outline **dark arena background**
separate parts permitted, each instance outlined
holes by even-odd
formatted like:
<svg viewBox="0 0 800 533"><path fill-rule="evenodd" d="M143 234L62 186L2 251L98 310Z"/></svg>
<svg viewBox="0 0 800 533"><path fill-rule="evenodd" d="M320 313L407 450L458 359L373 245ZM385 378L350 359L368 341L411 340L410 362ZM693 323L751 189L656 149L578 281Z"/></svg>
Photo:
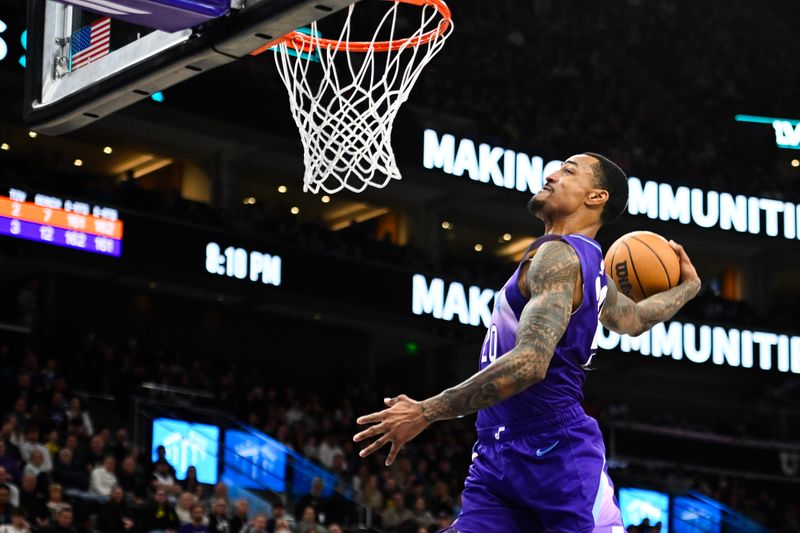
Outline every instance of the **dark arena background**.
<svg viewBox="0 0 800 533"><path fill-rule="evenodd" d="M799 532L800 526L800 75L798 65L800 6L795 2L635 0L450 1L455 30L441 52L426 68L395 121L392 140L403 179L362 193L304 194L302 146L271 51L230 62L67 134L49 136L23 120L30 49L26 5L18 0L0 7L0 524L21 509L30 531L177 531L197 512L218 532L432 532L449 525L461 508L460 496L475 439L474 415L434 425L405 447L394 466L384 467L387 449L361 460L356 417L383 408L383 398L403 394L424 400L475 372L494 297L543 226L525 210L530 197L567 156L586 151L605 153L629 174L630 200L624 216L597 234L604 249L630 230L651 230L684 245L703 280L701 293L671 320L634 339L601 330L582 405L604 431L609 471L628 532Z"/></svg>

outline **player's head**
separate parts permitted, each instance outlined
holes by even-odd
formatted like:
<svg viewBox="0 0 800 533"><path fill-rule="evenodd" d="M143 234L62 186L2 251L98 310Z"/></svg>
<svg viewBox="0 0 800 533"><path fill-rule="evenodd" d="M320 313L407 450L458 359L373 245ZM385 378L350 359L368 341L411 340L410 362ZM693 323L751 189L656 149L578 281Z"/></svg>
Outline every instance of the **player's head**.
<svg viewBox="0 0 800 533"><path fill-rule="evenodd" d="M546 221L568 216L579 216L594 217L601 225L614 220L623 212L628 200L628 188L626 174L617 165L602 155L588 152L568 157L559 170L546 177L544 187L529 201L529 209L536 216Z"/></svg>

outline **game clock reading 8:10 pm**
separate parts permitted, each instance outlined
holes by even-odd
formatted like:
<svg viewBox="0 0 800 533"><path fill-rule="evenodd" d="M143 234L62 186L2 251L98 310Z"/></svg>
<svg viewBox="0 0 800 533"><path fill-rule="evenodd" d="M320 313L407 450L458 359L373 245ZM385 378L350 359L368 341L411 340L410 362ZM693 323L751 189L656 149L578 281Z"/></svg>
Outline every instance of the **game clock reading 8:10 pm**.
<svg viewBox="0 0 800 533"><path fill-rule="evenodd" d="M256 251L250 251L240 248L229 246L223 250L220 245L214 242L209 242L206 246L206 271L212 274L240 279L249 279L254 282L260 282L266 285L281 286L281 274L282 260L280 256L263 253Z"/></svg>

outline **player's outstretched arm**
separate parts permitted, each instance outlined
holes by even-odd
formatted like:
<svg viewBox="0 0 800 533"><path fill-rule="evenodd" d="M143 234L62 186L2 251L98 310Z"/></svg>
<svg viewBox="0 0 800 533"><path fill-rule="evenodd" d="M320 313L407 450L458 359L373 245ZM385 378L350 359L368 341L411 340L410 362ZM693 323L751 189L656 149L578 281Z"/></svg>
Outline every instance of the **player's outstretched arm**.
<svg viewBox="0 0 800 533"><path fill-rule="evenodd" d="M607 328L618 333L637 336L659 323L669 319L690 300L696 296L701 286L701 281L691 261L682 246L670 240L670 245L678 255L681 269L680 282L678 286L645 299L637 303L618 291L614 282L609 277L607 299L600 317L601 323Z"/></svg>
<svg viewBox="0 0 800 533"><path fill-rule="evenodd" d="M480 372L460 384L422 402L415 401L405 396L385 400L388 409L358 418L357 424L373 424L353 438L357 442L373 437L378 437L359 454L364 458L391 441L392 446L386 464L391 464L402 446L417 435L433 422L463 416L495 404L521 391L544 378L555 349L569 322L575 288L580 276L580 262L572 247L561 241L552 241L541 246L531 262L526 278L532 296L522 312L518 326L516 346Z"/></svg>

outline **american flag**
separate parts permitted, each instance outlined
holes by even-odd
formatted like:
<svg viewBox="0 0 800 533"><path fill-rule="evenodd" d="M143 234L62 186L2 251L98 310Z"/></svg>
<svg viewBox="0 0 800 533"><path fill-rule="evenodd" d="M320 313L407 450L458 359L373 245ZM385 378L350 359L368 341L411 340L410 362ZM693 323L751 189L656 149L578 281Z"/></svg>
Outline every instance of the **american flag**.
<svg viewBox="0 0 800 533"><path fill-rule="evenodd" d="M110 30L111 20L109 17L105 17L79 30L72 35L71 44L71 70L74 71L110 53Z"/></svg>

